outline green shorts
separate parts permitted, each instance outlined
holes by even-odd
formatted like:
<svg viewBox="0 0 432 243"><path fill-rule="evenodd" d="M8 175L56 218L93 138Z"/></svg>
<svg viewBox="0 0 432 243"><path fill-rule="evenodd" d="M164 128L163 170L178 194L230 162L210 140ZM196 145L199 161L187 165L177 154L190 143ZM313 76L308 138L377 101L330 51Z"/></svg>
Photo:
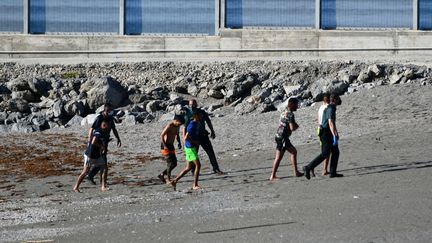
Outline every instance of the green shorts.
<svg viewBox="0 0 432 243"><path fill-rule="evenodd" d="M194 147L190 148L185 147L186 161L191 162L195 161L199 159L198 157L198 153L197 148Z"/></svg>

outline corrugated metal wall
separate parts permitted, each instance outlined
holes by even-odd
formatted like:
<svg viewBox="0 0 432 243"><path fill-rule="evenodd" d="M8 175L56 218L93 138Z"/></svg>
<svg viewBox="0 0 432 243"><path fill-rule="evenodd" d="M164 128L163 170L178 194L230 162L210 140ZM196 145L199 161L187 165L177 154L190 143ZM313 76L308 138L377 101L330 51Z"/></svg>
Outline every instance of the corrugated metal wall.
<svg viewBox="0 0 432 243"><path fill-rule="evenodd" d="M419 28L423 30L432 30L432 0L419 0Z"/></svg>
<svg viewBox="0 0 432 243"><path fill-rule="evenodd" d="M216 27L218 23L217 6L218 0L125 0L125 33L129 35L158 33L169 34L196 34L215 35L217 31ZM119 33L120 27L120 0L29 0L30 4L29 33L74 33L78 32L103 33ZM413 0L321 0L321 29L356 28L403 28L410 29L414 26L413 21ZM225 28L263 27L314 28L316 19L315 12L315 0L225 0ZM0 0L0 32L24 32L24 7L23 0ZM432 30L432 0L419 0L418 25L420 30Z"/></svg>
<svg viewBox="0 0 432 243"><path fill-rule="evenodd" d="M322 0L321 25L322 29L351 28L412 28L413 14L413 0Z"/></svg>
<svg viewBox="0 0 432 243"><path fill-rule="evenodd" d="M0 0L0 32L23 32L23 1L21 0Z"/></svg>
<svg viewBox="0 0 432 243"><path fill-rule="evenodd" d="M315 23L315 0L265 0L267 1L259 0L226 0L226 26L229 28L240 28L250 26L284 27L314 27Z"/></svg>
<svg viewBox="0 0 432 243"><path fill-rule="evenodd" d="M204 34L215 35L216 7L215 0L126 0L126 24L125 28L127 34L168 33L195 34Z"/></svg>
<svg viewBox="0 0 432 243"><path fill-rule="evenodd" d="M119 33L119 0L30 0L30 33L36 33L59 32L98 32Z"/></svg>

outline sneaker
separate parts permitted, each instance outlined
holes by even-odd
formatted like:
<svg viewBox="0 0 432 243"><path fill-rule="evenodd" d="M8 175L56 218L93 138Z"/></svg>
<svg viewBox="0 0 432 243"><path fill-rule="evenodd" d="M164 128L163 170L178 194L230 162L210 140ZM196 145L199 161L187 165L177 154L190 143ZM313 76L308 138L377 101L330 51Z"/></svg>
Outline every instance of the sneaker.
<svg viewBox="0 0 432 243"><path fill-rule="evenodd" d="M217 169L213 171L215 173L213 174L220 175L224 175L225 173L218 169Z"/></svg>
<svg viewBox="0 0 432 243"><path fill-rule="evenodd" d="M158 177L162 182L162 183L166 184L166 180L162 174L159 174Z"/></svg>
<svg viewBox="0 0 432 243"><path fill-rule="evenodd" d="M340 174L336 173L334 174L330 174L329 177L332 178L343 177L343 174Z"/></svg>
<svg viewBox="0 0 432 243"><path fill-rule="evenodd" d="M89 176L86 177L87 181L89 181L91 184L96 185L96 182L95 182L93 177L87 177Z"/></svg>
<svg viewBox="0 0 432 243"><path fill-rule="evenodd" d="M310 178L310 169L306 166L303 167L304 174L306 178L306 179L310 180L311 176Z"/></svg>

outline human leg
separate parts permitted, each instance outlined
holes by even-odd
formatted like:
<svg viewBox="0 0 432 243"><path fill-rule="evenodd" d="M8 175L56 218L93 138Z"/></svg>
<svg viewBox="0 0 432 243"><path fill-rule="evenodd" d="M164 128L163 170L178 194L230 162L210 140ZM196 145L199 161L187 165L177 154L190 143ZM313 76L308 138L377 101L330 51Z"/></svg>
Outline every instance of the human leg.
<svg viewBox="0 0 432 243"><path fill-rule="evenodd" d="M280 150L276 149L275 159L273 163L272 174L271 172L270 180L273 181L279 179L276 177L276 173L280 164L280 162L282 159L285 152L285 150Z"/></svg>
<svg viewBox="0 0 432 243"><path fill-rule="evenodd" d="M88 174L90 167L91 166L85 165L83 169L83 170L79 176L75 185L73 188L73 191L78 192L80 192L79 187L85 177Z"/></svg>
<svg viewBox="0 0 432 243"><path fill-rule="evenodd" d="M339 156L340 152L337 145L331 147L331 152L330 169L330 177L341 177L344 175L337 173L337 168Z"/></svg>
<svg viewBox="0 0 432 243"><path fill-rule="evenodd" d="M299 172L297 165L297 151L295 147L294 146L290 146L292 147L287 148L287 150L291 155L291 161L294 174L297 177L303 176L303 173Z"/></svg>
<svg viewBox="0 0 432 243"><path fill-rule="evenodd" d="M312 170L324 160L329 157L331 150L331 143L328 139L324 137L322 140L321 153L307 165L303 167L304 174L307 179L310 179L310 171Z"/></svg>
<svg viewBox="0 0 432 243"><path fill-rule="evenodd" d="M166 161L168 162L167 165L166 176L167 174L168 181L171 181L171 173L173 169L177 166L177 159L175 155L176 154L171 154L173 155L170 155L168 160Z"/></svg>
<svg viewBox="0 0 432 243"><path fill-rule="evenodd" d="M219 167L215 153L213 147L209 138L207 134L206 136L202 136L200 139L201 146L204 150L208 156L214 172L216 173L220 173L221 172Z"/></svg>
<svg viewBox="0 0 432 243"><path fill-rule="evenodd" d="M101 166L102 179L101 188L102 191L106 191L109 190L108 185L107 187L107 183L108 167L106 163L105 165Z"/></svg>
<svg viewBox="0 0 432 243"><path fill-rule="evenodd" d="M199 159L198 159L194 161L193 162L195 166L194 179L194 180L192 189L195 190L201 189L201 188L198 184L199 175L201 166Z"/></svg>
<svg viewBox="0 0 432 243"><path fill-rule="evenodd" d="M330 158L331 157L327 157L324 161L322 174L323 176L328 175L328 169Z"/></svg>
<svg viewBox="0 0 432 243"><path fill-rule="evenodd" d="M186 167L179 173L175 179L168 183L171 184L173 187L175 191L176 189L176 185L179 180L187 173L192 169L192 163L191 163L188 161L186 161Z"/></svg>

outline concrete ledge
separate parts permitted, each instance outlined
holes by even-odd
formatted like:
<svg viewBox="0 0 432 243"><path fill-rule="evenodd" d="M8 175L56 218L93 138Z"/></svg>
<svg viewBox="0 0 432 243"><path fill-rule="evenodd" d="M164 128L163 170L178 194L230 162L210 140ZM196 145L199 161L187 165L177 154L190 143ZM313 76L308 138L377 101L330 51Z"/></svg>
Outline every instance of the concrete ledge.
<svg viewBox="0 0 432 243"><path fill-rule="evenodd" d="M20 34L0 35L0 58L57 57L138 57L213 57L279 57L304 56L351 55L364 54L395 55L399 53L410 54L432 54L432 32L404 30L374 31L356 31L336 30L332 31L314 30L258 30L254 29L242 30L234 30L224 29L220 31L220 36L82 36L40 35L24 35Z"/></svg>

